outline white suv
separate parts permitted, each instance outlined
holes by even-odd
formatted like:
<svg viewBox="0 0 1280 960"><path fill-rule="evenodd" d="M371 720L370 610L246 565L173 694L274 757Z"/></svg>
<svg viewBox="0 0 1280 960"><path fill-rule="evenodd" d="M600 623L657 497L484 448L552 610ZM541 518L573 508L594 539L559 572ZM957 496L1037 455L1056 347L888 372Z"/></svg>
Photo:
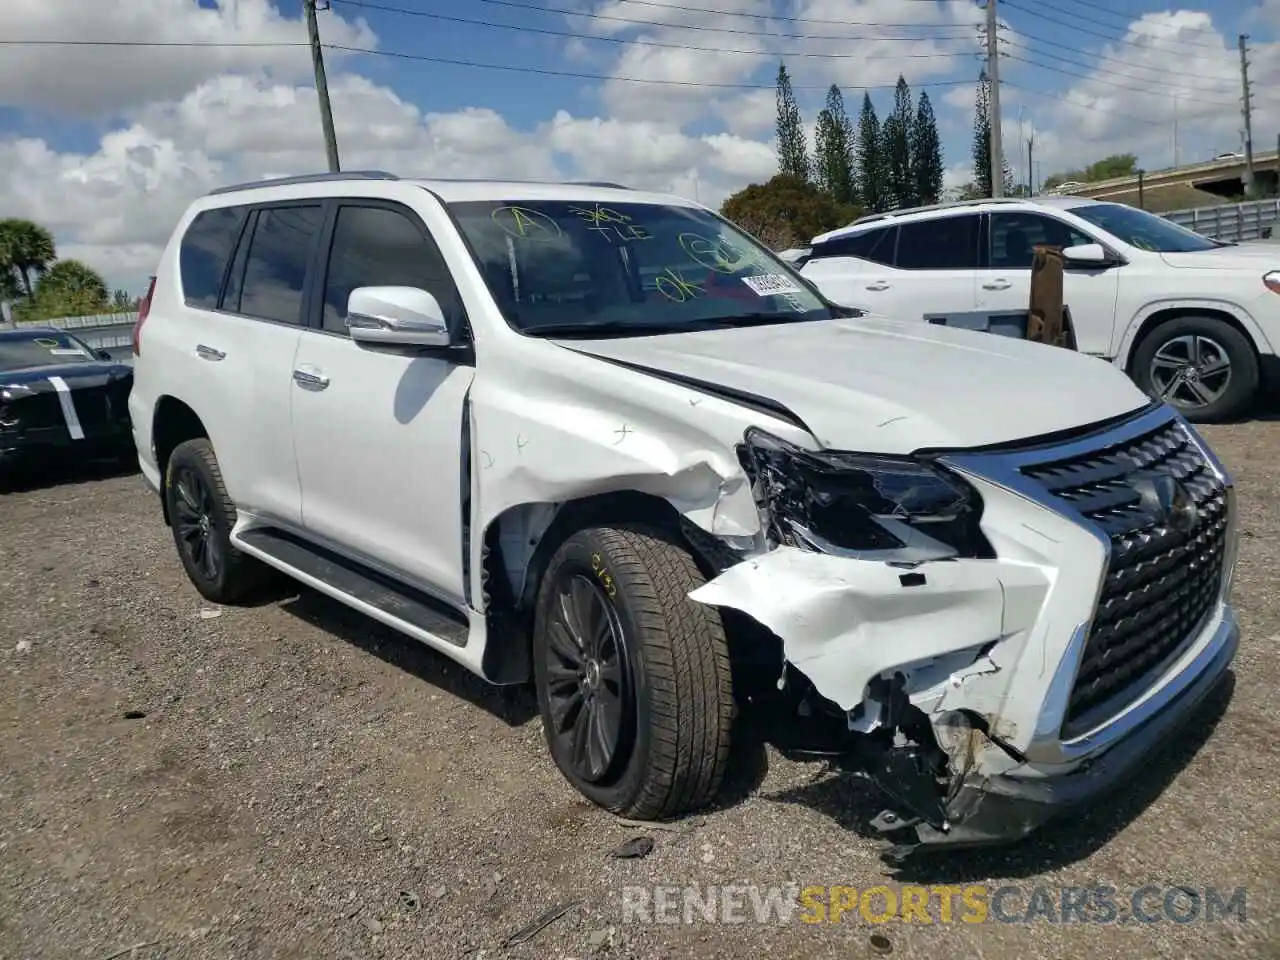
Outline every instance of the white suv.
<svg viewBox="0 0 1280 960"><path fill-rule="evenodd" d="M971 313L995 315L1027 311L1034 245L1048 245L1064 249L1064 296L1080 351L1111 360L1130 374L1147 394L1165 399L1194 421L1213 421L1238 415L1248 408L1262 383L1271 383L1277 371L1276 349L1280 347L1280 248L1240 246L1213 240L1131 206L1076 197L1044 197L950 204L872 216L815 238L801 271L833 300L910 321Z"/></svg>
<svg viewBox="0 0 1280 960"><path fill-rule="evenodd" d="M792 268L713 212L685 199L604 185L410 180L372 173L313 176L227 188L195 201L173 231L139 321L130 409L144 476L160 494L180 559L199 593L215 603L242 601L278 570L436 649L494 684L535 684L550 754L570 784L599 805L634 818L672 817L711 801L725 772L743 705L788 756L824 758L875 778L891 801L877 821L900 855L920 844L995 843L1023 835L1063 808L1125 781L1155 745L1176 735L1234 658L1239 632L1228 600L1236 548L1234 489L1224 468L1173 407L1152 402L1116 369L1091 357L1014 339L869 317L823 300Z"/></svg>

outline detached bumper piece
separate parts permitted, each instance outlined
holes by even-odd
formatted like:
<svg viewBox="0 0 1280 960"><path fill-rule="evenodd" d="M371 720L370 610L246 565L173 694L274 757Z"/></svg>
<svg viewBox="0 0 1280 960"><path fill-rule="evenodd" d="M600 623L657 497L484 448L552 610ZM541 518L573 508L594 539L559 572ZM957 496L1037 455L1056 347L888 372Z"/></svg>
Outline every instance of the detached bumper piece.
<svg viewBox="0 0 1280 960"><path fill-rule="evenodd" d="M869 777L898 802L897 808L883 811L871 824L893 843L882 855L889 863L899 863L917 850L946 847L953 849L1001 845L1022 839L1052 819L1081 805L1091 804L1130 782L1133 775L1195 720L1201 706L1224 681L1239 644L1239 628L1232 618L1221 625L1222 634L1212 660L1173 700L1105 752L1058 776L972 778L954 785L944 802L929 797L927 790L937 784L930 770L918 763L915 748L894 748L879 769L864 766L866 758L860 756L858 774Z"/></svg>

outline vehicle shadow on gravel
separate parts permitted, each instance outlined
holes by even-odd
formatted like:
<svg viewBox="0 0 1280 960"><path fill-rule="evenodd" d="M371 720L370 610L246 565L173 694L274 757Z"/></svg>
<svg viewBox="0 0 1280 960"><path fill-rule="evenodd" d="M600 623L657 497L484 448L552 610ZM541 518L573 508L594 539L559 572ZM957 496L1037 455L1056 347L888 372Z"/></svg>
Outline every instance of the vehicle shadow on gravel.
<svg viewBox="0 0 1280 960"><path fill-rule="evenodd" d="M295 584L273 598L282 610L315 627L338 638L435 687L466 701L500 719L511 727L519 727L531 722L538 714L537 702L531 686L500 687L489 684L436 651L322 594L306 589L294 594Z"/></svg>
<svg viewBox="0 0 1280 960"><path fill-rule="evenodd" d="M1199 707L1179 738L1156 753L1139 776L1124 784L1124 789L1057 821L1051 821L1029 837L1011 845L981 849L917 851L895 868L885 867L899 882L927 884L958 884L986 880L992 877L1029 878L1087 859L1123 831L1179 777L1210 738L1232 701L1236 677L1231 671ZM838 776L764 798L778 802L802 804L830 816L839 826L883 843L884 837L868 825L887 804L887 798L867 780Z"/></svg>
<svg viewBox="0 0 1280 960"><path fill-rule="evenodd" d="M67 461L0 469L0 494L32 492L78 483L107 480L140 473L134 462L125 463L118 459L107 458L81 461Z"/></svg>

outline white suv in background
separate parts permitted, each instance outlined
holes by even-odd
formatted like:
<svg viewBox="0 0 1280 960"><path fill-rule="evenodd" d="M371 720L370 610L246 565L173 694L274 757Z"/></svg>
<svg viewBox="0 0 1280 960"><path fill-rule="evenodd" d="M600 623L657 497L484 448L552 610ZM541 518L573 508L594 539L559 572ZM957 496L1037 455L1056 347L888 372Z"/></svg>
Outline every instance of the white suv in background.
<svg viewBox="0 0 1280 960"><path fill-rule="evenodd" d="M1145 397L1120 371L1094 358L1005 337L868 317L821 298L788 265L715 213L689 200L604 185L410 180L373 173L303 177L227 188L194 201L171 235L138 323L130 410L143 475L159 493L180 561L203 597L226 604L250 597L273 568L419 641L494 684L533 683L550 754L570 784L594 802L632 818L668 818L710 802L725 773L740 706L769 718L759 727L788 755L830 761L874 778L890 799L876 825L900 845L994 843L1022 836L1053 814L1129 781L1158 744L1178 736L1232 663L1239 632L1229 598L1237 539L1233 488L1227 472L1175 409ZM475 750L429 729L414 749Z"/></svg>
<svg viewBox="0 0 1280 960"><path fill-rule="evenodd" d="M1033 246L1050 245L1065 249L1064 296L1080 351L1108 359L1129 373L1144 391L1172 403L1191 420L1210 421L1236 416L1248 408L1262 384L1271 384L1277 372L1276 350L1280 347L1280 247L1235 245L1213 240L1131 206L1076 197L1043 197L955 203L870 216L815 238L801 272L834 301L909 321L968 313L1013 313L1028 310Z"/></svg>

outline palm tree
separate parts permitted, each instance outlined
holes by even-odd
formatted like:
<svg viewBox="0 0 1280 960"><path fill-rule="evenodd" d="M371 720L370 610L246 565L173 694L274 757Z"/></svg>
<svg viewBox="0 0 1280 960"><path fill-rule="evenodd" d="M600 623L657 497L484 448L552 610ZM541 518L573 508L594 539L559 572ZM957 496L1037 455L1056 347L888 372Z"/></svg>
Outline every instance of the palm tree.
<svg viewBox="0 0 1280 960"><path fill-rule="evenodd" d="M35 304L51 316L66 316L81 312L92 312L106 308L108 297L107 288L101 275L80 261L72 259L58 260L43 274L35 288Z"/></svg>
<svg viewBox="0 0 1280 960"><path fill-rule="evenodd" d="M32 221L17 219L0 220L0 273L15 271L20 278L26 296L29 300L34 295L33 276L43 274L56 257L54 239L50 232Z"/></svg>

